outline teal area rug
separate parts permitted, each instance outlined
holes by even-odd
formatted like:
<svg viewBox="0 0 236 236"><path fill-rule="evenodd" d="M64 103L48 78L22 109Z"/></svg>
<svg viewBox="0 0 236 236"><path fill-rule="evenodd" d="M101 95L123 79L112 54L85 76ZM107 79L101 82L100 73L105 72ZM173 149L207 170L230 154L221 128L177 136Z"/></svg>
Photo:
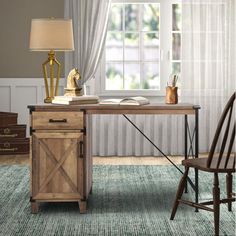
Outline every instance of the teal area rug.
<svg viewBox="0 0 236 236"><path fill-rule="evenodd" d="M77 235L81 236L86 235L102 236L111 235L143 235L178 236L187 235L192 236L197 235L206 236L213 235L213 213L200 210L199 213L195 213L193 208L186 206L180 205L174 221L169 220L172 205L180 175L177 170L171 166L94 166L93 175L93 193L90 197L88 203L88 210L86 214L80 215L77 203L44 203L40 205L40 212L35 215L30 214L29 191L29 170L27 166L0 166L0 236L21 235L37 236L41 235L45 236L50 235ZM233 212L228 212L226 204L221 204L221 210L220 230L221 235L235 235L235 207L233 203ZM201 172L199 177L200 183L200 198L206 200L211 199L212 180L212 176ZM225 187L225 177L221 174L221 189L223 194ZM189 191L184 198L194 198L193 192Z"/></svg>

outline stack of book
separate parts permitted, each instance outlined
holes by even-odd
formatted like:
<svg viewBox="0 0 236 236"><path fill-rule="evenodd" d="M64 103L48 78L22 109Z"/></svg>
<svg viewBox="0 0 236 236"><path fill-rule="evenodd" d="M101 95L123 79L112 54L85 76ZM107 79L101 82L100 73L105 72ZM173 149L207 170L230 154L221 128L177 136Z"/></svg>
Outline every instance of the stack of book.
<svg viewBox="0 0 236 236"><path fill-rule="evenodd" d="M85 95L81 96L55 96L53 100L52 101L53 104L57 104L74 105L91 104L97 104L99 101L99 97L94 95Z"/></svg>

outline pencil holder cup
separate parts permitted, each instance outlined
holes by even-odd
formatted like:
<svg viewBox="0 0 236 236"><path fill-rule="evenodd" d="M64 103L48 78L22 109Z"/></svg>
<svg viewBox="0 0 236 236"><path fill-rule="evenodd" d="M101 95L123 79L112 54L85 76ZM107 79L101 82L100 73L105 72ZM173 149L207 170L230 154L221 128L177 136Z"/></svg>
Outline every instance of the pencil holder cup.
<svg viewBox="0 0 236 236"><path fill-rule="evenodd" d="M168 104L177 104L178 102L178 87L167 86L166 89L165 103Z"/></svg>

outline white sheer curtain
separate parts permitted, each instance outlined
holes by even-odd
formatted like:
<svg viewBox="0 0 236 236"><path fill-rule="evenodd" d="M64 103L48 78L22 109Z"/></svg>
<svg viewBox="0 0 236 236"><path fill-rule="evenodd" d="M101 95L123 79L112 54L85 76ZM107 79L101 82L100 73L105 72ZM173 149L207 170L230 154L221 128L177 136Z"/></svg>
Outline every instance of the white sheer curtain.
<svg viewBox="0 0 236 236"><path fill-rule="evenodd" d="M182 15L183 19L182 32L182 101L193 102L201 106L200 115L200 152L208 152L219 117L227 100L236 89L235 81L236 63L235 57L236 53L235 40L236 23L235 19L236 9L235 0L183 0Z"/></svg>
<svg viewBox="0 0 236 236"><path fill-rule="evenodd" d="M64 14L66 18L71 18L73 22L74 37L75 43L75 51L71 53L65 53L65 74L67 75L72 68L77 67L81 75L81 79L80 83L83 84L89 79L93 77L98 65L101 56L105 41L107 28L108 17L110 6L111 0L65 0L65 10Z"/></svg>
<svg viewBox="0 0 236 236"><path fill-rule="evenodd" d="M65 17L72 18L73 22L75 45L75 51L72 53L66 53L65 58L65 74L67 75L70 69L77 66L82 76L82 82L84 83L94 75L100 58L103 47L106 34L108 15L111 1L105 0L65 0ZM93 116L93 155L110 156L126 156L130 155L135 156L150 155L148 156L160 155L160 153L156 150L126 121L123 116L101 115ZM156 144L167 154L173 153L178 154L183 153L182 136L182 117L154 116L129 116L152 140L155 140Z"/></svg>
<svg viewBox="0 0 236 236"><path fill-rule="evenodd" d="M235 17L236 13L235 4L236 0L183 0L182 57L182 93L181 102L191 102L201 105L200 116L200 152L207 152L209 148L215 128L221 112L226 101L236 88L235 84L236 78L236 66ZM66 73L72 68L78 66L83 78L83 82L92 77L96 69L100 57L104 42L110 1L102 0L71 0L65 2L65 16L73 19L74 25L75 43L76 51L72 54L67 54L65 59L66 65ZM110 156L108 155L125 156L140 156L144 155L155 156L161 155L121 116L104 115L100 115L93 118L93 155ZM130 116L133 121L167 154L183 154L183 117L165 116ZM165 100L161 97L160 101Z"/></svg>
<svg viewBox="0 0 236 236"><path fill-rule="evenodd" d="M160 152L155 149L123 116L113 115L99 115L94 117L93 122L93 155L100 156L161 156ZM184 138L183 131L184 130L183 123L183 116L153 115L128 115L129 118L166 154L183 155L184 151L184 146L183 142Z"/></svg>

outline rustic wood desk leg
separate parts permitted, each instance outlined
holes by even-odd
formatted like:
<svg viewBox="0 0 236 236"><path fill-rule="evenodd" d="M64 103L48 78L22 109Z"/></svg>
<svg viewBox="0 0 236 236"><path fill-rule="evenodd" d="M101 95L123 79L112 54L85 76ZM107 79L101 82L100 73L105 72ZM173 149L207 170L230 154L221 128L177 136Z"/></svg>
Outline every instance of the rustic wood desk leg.
<svg viewBox="0 0 236 236"><path fill-rule="evenodd" d="M196 130L195 137L195 158L198 158L199 148L198 149L199 135L199 126L198 122L199 116L198 118L199 114L198 109L195 109L195 132ZM196 189L195 194L195 203L198 204L198 199L199 201L198 196L199 189L198 176L198 169L195 168L195 191ZM196 208L195 211L198 212L198 208Z"/></svg>
<svg viewBox="0 0 236 236"><path fill-rule="evenodd" d="M188 159L188 131L187 133L188 127L188 117L189 116L185 115L184 130L185 150L185 160ZM186 180L185 189L185 193L189 192L188 191L188 185ZM188 167L185 167L185 171L186 169Z"/></svg>
<svg viewBox="0 0 236 236"><path fill-rule="evenodd" d="M81 215L82 214L86 213L87 207L87 201L85 200L79 200L78 202Z"/></svg>
<svg viewBox="0 0 236 236"><path fill-rule="evenodd" d="M31 213L33 214L37 214L39 210L39 206L38 202L34 201L31 201Z"/></svg>

